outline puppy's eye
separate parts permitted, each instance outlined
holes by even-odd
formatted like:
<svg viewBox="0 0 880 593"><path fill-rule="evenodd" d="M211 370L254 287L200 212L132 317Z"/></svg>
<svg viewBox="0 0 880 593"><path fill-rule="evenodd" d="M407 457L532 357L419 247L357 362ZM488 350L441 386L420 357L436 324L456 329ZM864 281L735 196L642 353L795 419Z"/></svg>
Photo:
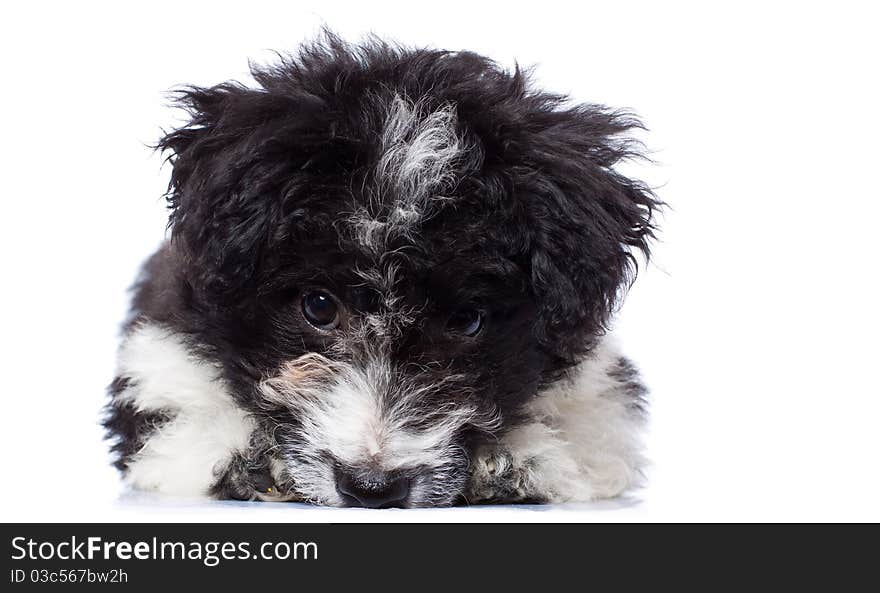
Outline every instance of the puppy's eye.
<svg viewBox="0 0 880 593"><path fill-rule="evenodd" d="M327 330L331 330L337 327L340 321L340 315L338 302L330 293L320 290L304 293L302 301L302 308L303 314L307 321L318 329Z"/></svg>
<svg viewBox="0 0 880 593"><path fill-rule="evenodd" d="M469 337L476 336L482 329L484 322L484 312L475 308L463 308L455 312L449 319L446 327L447 331Z"/></svg>

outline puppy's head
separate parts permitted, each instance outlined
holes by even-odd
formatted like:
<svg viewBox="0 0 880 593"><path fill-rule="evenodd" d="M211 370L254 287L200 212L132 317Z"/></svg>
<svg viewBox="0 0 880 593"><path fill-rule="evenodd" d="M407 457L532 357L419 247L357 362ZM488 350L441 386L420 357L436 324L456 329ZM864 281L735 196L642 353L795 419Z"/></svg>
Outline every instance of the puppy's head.
<svg viewBox="0 0 880 593"><path fill-rule="evenodd" d="M626 115L593 105L569 106L562 97L531 90L522 72L509 73L475 54L399 49L375 41L355 48L330 36L274 66L254 70L256 90L233 83L184 90L179 98L192 116L190 124L167 135L159 145L172 153L173 171L170 193L172 241L189 293L187 312L201 341L213 349L240 401L265 421L277 481L293 495L325 504L428 506L455 502L467 482L469 456L477 445L518 422L522 405L584 356L600 333L632 271L633 250L646 251L655 199L643 186L616 173L611 167L632 153L625 134L639 123Z"/></svg>

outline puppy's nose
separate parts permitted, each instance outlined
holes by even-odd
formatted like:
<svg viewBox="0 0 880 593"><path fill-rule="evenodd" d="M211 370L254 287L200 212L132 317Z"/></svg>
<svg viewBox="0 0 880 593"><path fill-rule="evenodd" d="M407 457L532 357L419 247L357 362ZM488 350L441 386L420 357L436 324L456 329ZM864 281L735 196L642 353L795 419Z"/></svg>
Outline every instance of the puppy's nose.
<svg viewBox="0 0 880 593"><path fill-rule="evenodd" d="M350 507L357 506L369 508L379 508L402 507L409 495L410 489L410 479L390 476L386 474L364 477L343 471L338 471L336 477L336 488L345 505Z"/></svg>

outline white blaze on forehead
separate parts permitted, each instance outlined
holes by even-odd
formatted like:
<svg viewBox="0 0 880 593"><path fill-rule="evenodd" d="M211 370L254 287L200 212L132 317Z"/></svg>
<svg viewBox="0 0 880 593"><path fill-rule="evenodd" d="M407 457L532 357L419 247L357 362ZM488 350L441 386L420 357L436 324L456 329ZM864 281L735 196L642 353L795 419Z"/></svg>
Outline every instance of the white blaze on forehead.
<svg viewBox="0 0 880 593"><path fill-rule="evenodd" d="M383 154L377 166L377 173L380 183L389 183L397 192L399 214L403 219L410 215L418 216L418 210L431 193L440 189L452 181L451 166L462 150L461 142L456 132L457 119L455 106L450 104L425 115L419 104L413 104L396 95L391 103L382 137Z"/></svg>
<svg viewBox="0 0 880 593"><path fill-rule="evenodd" d="M393 234L407 234L429 214L432 202L448 199L443 194L455 181L453 166L466 149L457 132L456 107L450 103L430 112L422 105L396 95L390 102L381 137L381 155L375 169L376 184L374 202L384 203L387 198L391 197L390 209L378 220L376 212L358 211L353 220L359 239L364 245L375 249L383 245L386 239Z"/></svg>

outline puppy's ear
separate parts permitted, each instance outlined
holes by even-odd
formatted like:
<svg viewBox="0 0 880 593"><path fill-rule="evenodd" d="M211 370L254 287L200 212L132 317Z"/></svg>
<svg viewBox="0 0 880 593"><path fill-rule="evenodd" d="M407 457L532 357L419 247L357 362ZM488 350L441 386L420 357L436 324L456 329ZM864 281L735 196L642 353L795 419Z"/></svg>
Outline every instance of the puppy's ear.
<svg viewBox="0 0 880 593"><path fill-rule="evenodd" d="M251 280L258 266L280 206L279 187L287 179L281 172L283 147L273 150L272 123L292 107L284 97L275 96L234 83L225 83L211 88L189 87L177 93L176 103L188 113L190 123L165 135L158 143L157 148L167 153L173 168L167 196L172 245L183 254L187 278L198 291L216 300L230 299Z"/></svg>
<svg viewBox="0 0 880 593"><path fill-rule="evenodd" d="M623 159L637 155L638 144L630 139L630 131L642 126L634 117L596 106L581 106L566 110L543 110L533 114L527 152L533 161L530 171L517 184L526 191L532 223L531 274L539 309L538 337L545 347L562 360L574 362L604 330L622 292L634 277L637 267L636 255L640 252L647 258L653 232L652 215L661 204L643 183L626 178L612 168Z"/></svg>

